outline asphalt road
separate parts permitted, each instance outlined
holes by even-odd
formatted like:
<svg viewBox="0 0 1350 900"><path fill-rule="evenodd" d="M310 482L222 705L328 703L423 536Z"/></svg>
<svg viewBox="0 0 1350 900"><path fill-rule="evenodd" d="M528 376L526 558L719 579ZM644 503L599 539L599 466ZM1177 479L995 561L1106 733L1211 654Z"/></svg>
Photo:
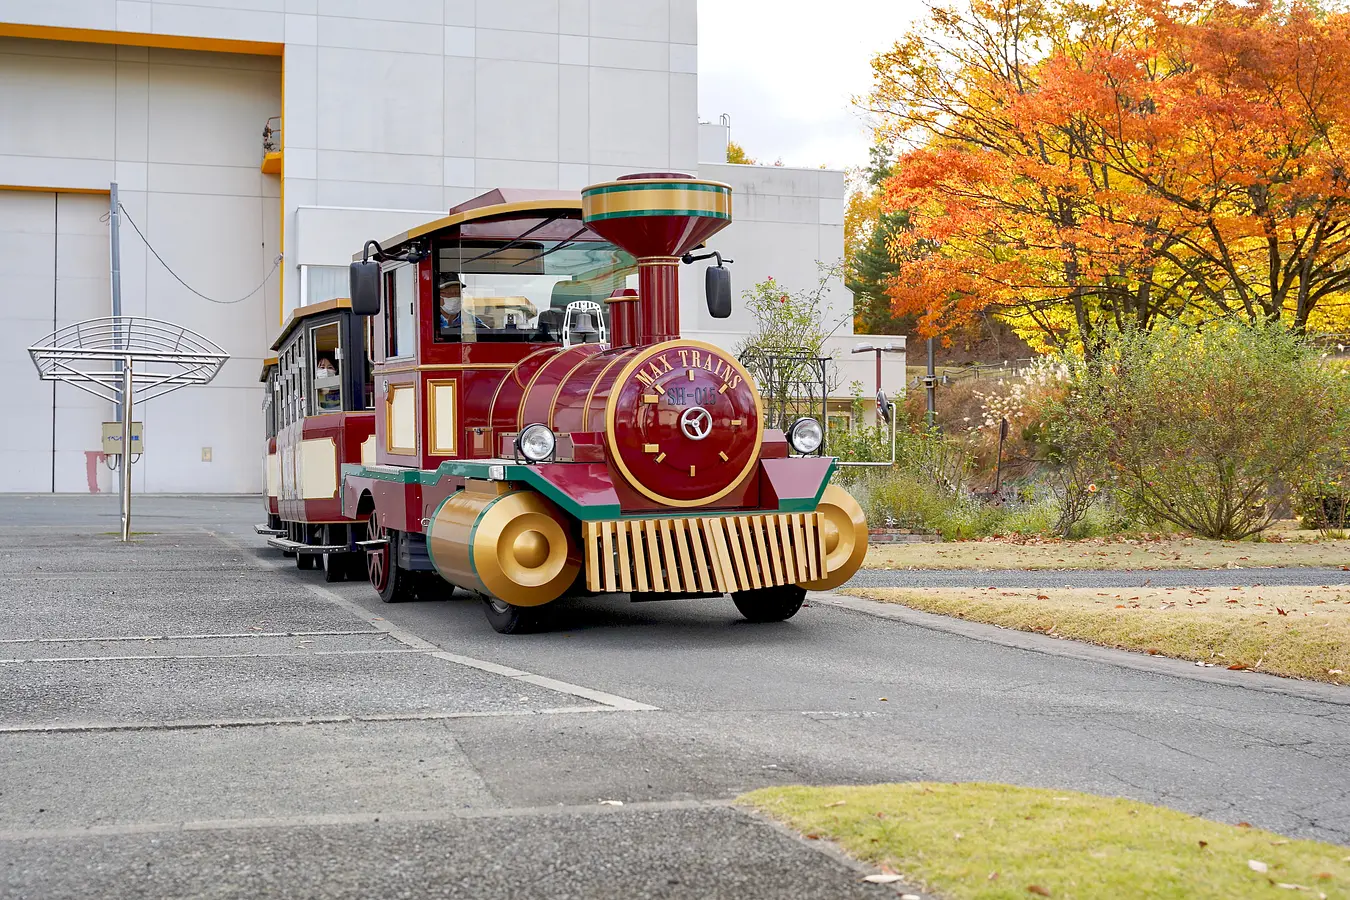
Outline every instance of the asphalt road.
<svg viewBox="0 0 1350 900"><path fill-rule="evenodd" d="M249 532L258 501L220 498L138 499L139 544L119 546L109 498L0 498L0 799L0 897L885 897L856 869L726 803L742 791L775 783L856 783L916 779L1007 781L1133 797L1232 822L1243 820L1287 834L1350 842L1350 690L1212 670L820 596L790 622L757 626L741 622L729 600L631 604L619 599L567 603L546 633L508 638L492 632L476 602L460 594L434 601L385 606L363 583L325 584L320 573L300 572Z"/></svg>

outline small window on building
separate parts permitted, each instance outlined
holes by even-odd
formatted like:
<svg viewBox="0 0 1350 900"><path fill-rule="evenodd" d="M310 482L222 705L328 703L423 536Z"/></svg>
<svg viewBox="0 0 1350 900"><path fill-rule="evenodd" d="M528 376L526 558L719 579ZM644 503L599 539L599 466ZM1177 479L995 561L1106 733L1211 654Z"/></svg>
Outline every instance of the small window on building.
<svg viewBox="0 0 1350 900"><path fill-rule="evenodd" d="M304 305L310 305L334 299L350 297L350 271L347 267L331 266L307 266L301 266L301 274Z"/></svg>

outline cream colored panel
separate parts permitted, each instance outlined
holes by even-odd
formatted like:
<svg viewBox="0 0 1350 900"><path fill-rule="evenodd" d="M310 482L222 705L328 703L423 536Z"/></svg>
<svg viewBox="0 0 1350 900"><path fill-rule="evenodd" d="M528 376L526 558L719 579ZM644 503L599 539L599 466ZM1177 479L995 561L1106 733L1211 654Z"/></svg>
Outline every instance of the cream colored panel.
<svg viewBox="0 0 1350 900"><path fill-rule="evenodd" d="M388 439L391 450L400 450L408 452L416 452L416 413L415 386L411 384L391 386L388 413Z"/></svg>
<svg viewBox="0 0 1350 900"><path fill-rule="evenodd" d="M364 440L361 446L361 464L367 466L375 465L375 437L373 433Z"/></svg>
<svg viewBox="0 0 1350 900"><path fill-rule="evenodd" d="M278 496L281 477L281 469L279 456L275 453L269 453L266 462L266 491L268 496Z"/></svg>
<svg viewBox="0 0 1350 900"><path fill-rule="evenodd" d="M299 449L299 479L302 499L327 499L336 496L337 488L337 458L335 441L331 438L320 438L300 441Z"/></svg>
<svg viewBox="0 0 1350 900"><path fill-rule="evenodd" d="M443 382L431 384L433 418L433 444L431 452L437 454L454 454L456 450L455 382Z"/></svg>

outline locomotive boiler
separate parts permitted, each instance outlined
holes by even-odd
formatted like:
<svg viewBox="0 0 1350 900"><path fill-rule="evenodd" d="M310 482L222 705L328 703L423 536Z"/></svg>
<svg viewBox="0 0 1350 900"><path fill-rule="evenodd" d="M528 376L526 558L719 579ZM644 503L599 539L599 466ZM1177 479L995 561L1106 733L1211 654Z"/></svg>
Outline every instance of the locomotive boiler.
<svg viewBox="0 0 1350 900"><path fill-rule="evenodd" d="M543 606L569 593L626 593L638 600L730 595L743 616L761 622L795 615L808 589L830 589L852 577L866 553L867 531L862 509L846 491L829 483L835 460L820 454L821 424L804 417L786 432L768 427L755 381L734 356L718 346L679 337L678 265L716 254L695 252L731 221L731 189L722 184L662 172L625 177L574 194L494 191L454 208L447 217L382 242L369 241L352 266L352 312L369 317L375 435L343 469L339 494L343 516L363 523L368 577L385 601L413 599L456 586L482 596L492 626L507 633L529 629ZM725 316L730 308L730 276L719 257L706 276L710 312Z"/></svg>

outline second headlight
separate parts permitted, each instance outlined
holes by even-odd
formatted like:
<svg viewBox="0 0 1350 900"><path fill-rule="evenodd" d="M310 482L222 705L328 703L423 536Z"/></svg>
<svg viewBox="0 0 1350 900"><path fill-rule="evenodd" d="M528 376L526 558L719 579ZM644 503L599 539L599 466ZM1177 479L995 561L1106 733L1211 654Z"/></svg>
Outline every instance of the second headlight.
<svg viewBox="0 0 1350 900"><path fill-rule="evenodd" d="M788 431L788 440L793 450L800 454L810 454L818 450L823 442L823 430L818 420L810 417L803 417L793 422Z"/></svg>
<svg viewBox="0 0 1350 900"><path fill-rule="evenodd" d="M527 460L531 462L539 462L547 459L553 455L556 445L556 438L552 430L542 423L537 423L528 426L521 431L516 440L516 445L519 453Z"/></svg>

